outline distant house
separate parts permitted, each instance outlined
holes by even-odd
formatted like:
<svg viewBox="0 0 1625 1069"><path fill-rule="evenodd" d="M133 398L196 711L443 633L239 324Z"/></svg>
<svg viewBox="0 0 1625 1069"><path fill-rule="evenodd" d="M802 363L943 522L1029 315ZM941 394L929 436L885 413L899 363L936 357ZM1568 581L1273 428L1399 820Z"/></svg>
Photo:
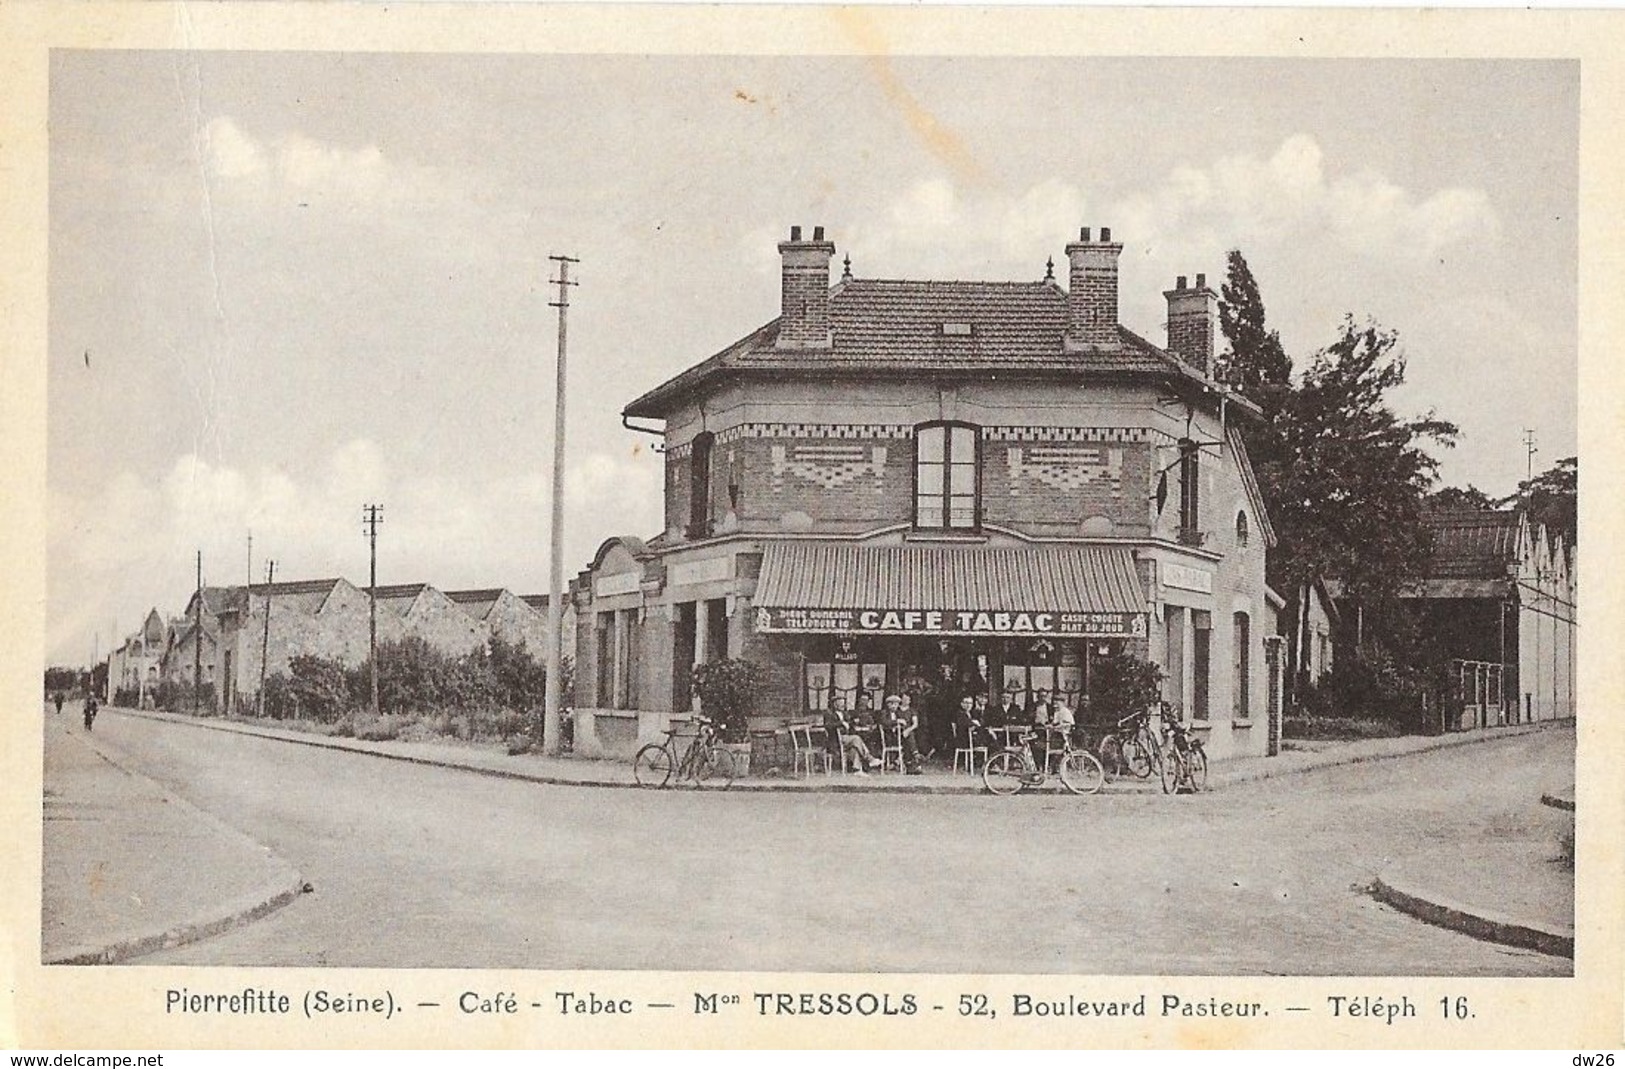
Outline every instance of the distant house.
<svg viewBox="0 0 1625 1069"><path fill-rule="evenodd" d="M1459 719L1450 728L1468 728L1575 716L1575 633L1577 626L1576 551L1520 510L1455 510L1431 513L1424 517L1435 543L1425 580L1407 595L1422 606L1425 625L1449 650L1458 687Z"/></svg>
<svg viewBox="0 0 1625 1069"><path fill-rule="evenodd" d="M168 644L169 630L161 614L153 607L140 628L109 655L109 689L115 695L122 693L125 701L144 706L161 678L163 657Z"/></svg>

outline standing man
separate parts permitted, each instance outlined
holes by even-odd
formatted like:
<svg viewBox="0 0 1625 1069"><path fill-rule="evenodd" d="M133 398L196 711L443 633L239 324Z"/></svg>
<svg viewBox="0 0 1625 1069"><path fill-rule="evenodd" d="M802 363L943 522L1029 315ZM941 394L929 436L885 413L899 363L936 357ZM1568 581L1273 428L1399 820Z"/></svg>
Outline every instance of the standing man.
<svg viewBox="0 0 1625 1069"><path fill-rule="evenodd" d="M64 702L64 695L59 689L53 696L56 715L60 715Z"/></svg>
<svg viewBox="0 0 1625 1069"><path fill-rule="evenodd" d="M93 730L93 724L98 711L98 704L93 694L87 694L84 705L83 718L85 730L88 732Z"/></svg>
<svg viewBox="0 0 1625 1069"><path fill-rule="evenodd" d="M903 695L892 694L885 697L880 721L883 730L897 733L902 751L903 764L906 772L911 775L920 774L919 755L914 739L914 732L917 725L917 719L912 721L904 715L902 707ZM884 734L881 739L884 745Z"/></svg>

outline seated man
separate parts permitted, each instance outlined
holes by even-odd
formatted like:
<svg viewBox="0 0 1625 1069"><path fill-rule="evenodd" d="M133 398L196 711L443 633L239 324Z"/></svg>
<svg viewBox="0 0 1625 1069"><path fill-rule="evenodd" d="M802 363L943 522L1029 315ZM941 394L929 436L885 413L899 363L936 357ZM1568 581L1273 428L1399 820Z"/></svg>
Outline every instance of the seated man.
<svg viewBox="0 0 1625 1069"><path fill-rule="evenodd" d="M994 738L988 730L984 718L986 707L985 695L974 697L967 695L961 698L954 722L956 746L985 747L990 755L998 751L1002 743Z"/></svg>
<svg viewBox="0 0 1625 1069"><path fill-rule="evenodd" d="M920 774L919 756L913 736L917 721L911 724L906 720L902 710L902 695L892 694L885 697L881 719L881 726L887 732L895 732L900 741L904 767L908 774Z"/></svg>
<svg viewBox="0 0 1625 1069"><path fill-rule="evenodd" d="M854 772L858 775L866 775L866 769L878 766L880 762L872 754L864 740L858 735L846 711L846 700L844 695L836 694L831 696L824 714L824 725L826 736L826 748L834 761L840 762L843 751L850 755Z"/></svg>

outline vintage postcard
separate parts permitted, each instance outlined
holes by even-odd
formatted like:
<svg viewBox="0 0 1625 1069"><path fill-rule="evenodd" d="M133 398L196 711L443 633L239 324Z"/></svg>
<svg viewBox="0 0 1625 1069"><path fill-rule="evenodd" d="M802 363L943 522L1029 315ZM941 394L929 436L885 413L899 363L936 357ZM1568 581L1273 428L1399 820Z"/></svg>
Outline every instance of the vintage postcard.
<svg viewBox="0 0 1625 1069"><path fill-rule="evenodd" d="M1625 65L1616 15L1488 12L26 3L3 8L6 496L8 894L0 1038L19 1048L746 1046L1618 1048L1622 1029L1618 581L1608 565L1621 415L1612 354L1625 175L1611 138Z"/></svg>

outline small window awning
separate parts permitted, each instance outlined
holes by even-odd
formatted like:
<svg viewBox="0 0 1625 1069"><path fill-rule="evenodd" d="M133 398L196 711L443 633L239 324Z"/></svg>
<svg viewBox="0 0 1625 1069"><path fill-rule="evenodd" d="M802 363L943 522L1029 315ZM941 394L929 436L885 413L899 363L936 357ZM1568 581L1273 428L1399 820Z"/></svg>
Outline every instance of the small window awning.
<svg viewBox="0 0 1625 1069"><path fill-rule="evenodd" d="M1029 548L938 546L877 546L797 541L770 543L765 549L754 605L756 631L766 633L800 633L1114 637L1145 634L1147 605L1130 549L1112 546L1080 546Z"/></svg>

